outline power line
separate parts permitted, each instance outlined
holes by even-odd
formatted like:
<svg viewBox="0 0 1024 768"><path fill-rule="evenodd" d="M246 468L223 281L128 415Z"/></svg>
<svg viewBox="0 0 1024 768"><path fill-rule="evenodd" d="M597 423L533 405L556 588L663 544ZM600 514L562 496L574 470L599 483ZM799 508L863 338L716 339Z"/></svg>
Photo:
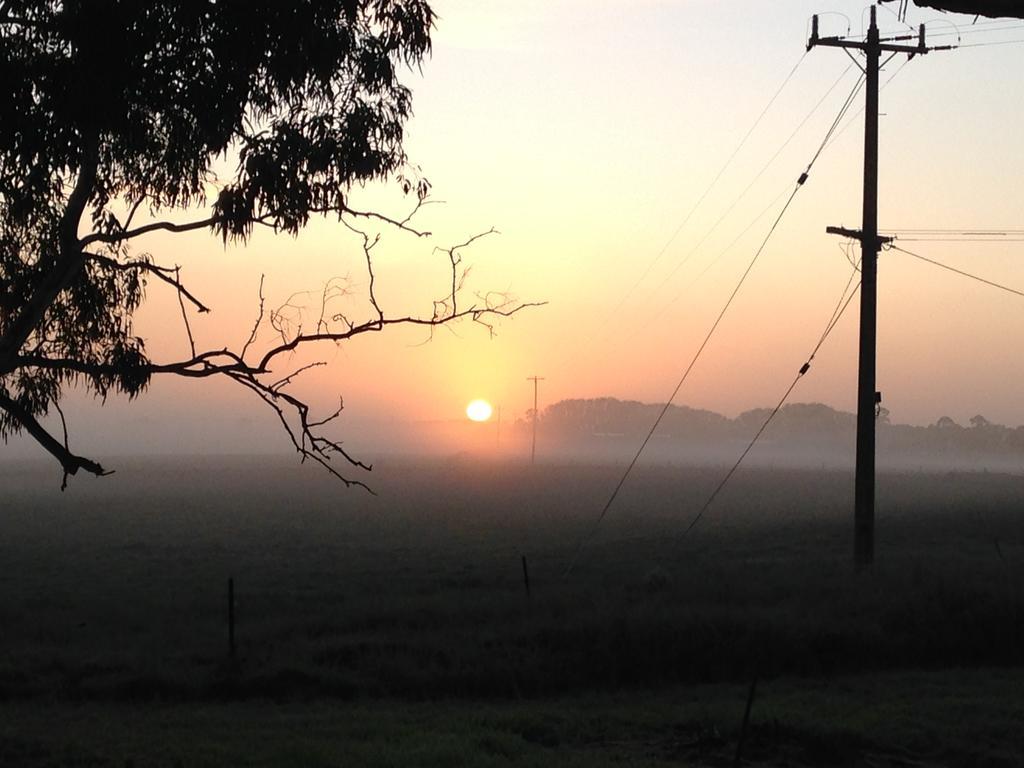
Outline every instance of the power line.
<svg viewBox="0 0 1024 768"><path fill-rule="evenodd" d="M945 229L937 228L913 228L891 227L883 231L896 235L901 234L923 234L946 235L988 235L993 236L1020 235L1024 235L1024 229L998 228L981 229L949 228Z"/></svg>
<svg viewBox="0 0 1024 768"><path fill-rule="evenodd" d="M970 43L958 45L957 48L963 48L984 47L1005 45L1018 44L1024 43L1024 39L1013 39L1015 40L996 41L988 42Z"/></svg>
<svg viewBox="0 0 1024 768"><path fill-rule="evenodd" d="M826 134L823 140L808 166L808 172L835 134L836 128L848 111L864 83L864 79L861 75L848 96ZM676 303L696 282L724 256L752 225L764 215L763 211L733 242L713 258L697 276L692 280L667 304L655 314L655 319L661 316L665 311Z"/></svg>
<svg viewBox="0 0 1024 768"><path fill-rule="evenodd" d="M580 554L588 542L592 539L667 412L716 331L721 322L799 191L806 182L814 165L833 134L843 115L849 108L852 97L848 97L840 111L839 116L833 122L805 170L798 179L792 191L712 325L710 329L663 406L646 436L601 511L590 531L580 541L565 572L566 577L571 573ZM818 349L830 331L828 328L818 345ZM810 364L809 360L801 372L805 373ZM852 92L859 90L860 80Z"/></svg>
<svg viewBox="0 0 1024 768"><path fill-rule="evenodd" d="M805 180L805 176L801 176L800 180L794 188L758 249L737 283L690 362L683 373L641 444L600 513L590 532L581 540L565 573L567 577L572 571L580 553L586 544L593 536L604 519L649 442L708 344L735 298L760 256L768 242Z"/></svg>
<svg viewBox="0 0 1024 768"><path fill-rule="evenodd" d="M1011 29L1021 25L1018 19L1004 17L975 22L967 25L959 25L946 18L935 18L924 23L925 28L928 38L943 36L990 33L995 33L1007 28ZM866 39L867 33L854 33L848 33L839 37L840 39L861 41ZM909 30L916 34L919 30L919 26L908 25ZM945 31L932 31L933 25L940 25ZM831 14L819 13L819 18ZM901 36L906 33L899 32ZM892 33L886 33L887 36Z"/></svg>
<svg viewBox="0 0 1024 768"><path fill-rule="evenodd" d="M861 107L833 137L832 143L835 143L852 125L856 123L858 119L864 112L864 107ZM910 61L909 58L902 62L902 64L896 70L880 87L880 92L885 90L886 87L900 74Z"/></svg>
<svg viewBox="0 0 1024 768"><path fill-rule="evenodd" d="M855 269L845 287L838 304L812 352L780 399L739 457L710 495L704 504L681 534L680 539L684 537L696 526L735 473L771 423L781 410L799 382L808 371L814 358L845 312L860 287L860 283L847 295L853 276L857 273Z"/></svg>
<svg viewBox="0 0 1024 768"><path fill-rule="evenodd" d="M754 217L734 239L708 262L702 270L670 301L662 306L651 318L652 322L659 319L673 306L698 282L702 279L704 275L714 267L768 212L773 209L788 192L788 185L759 213Z"/></svg>
<svg viewBox="0 0 1024 768"><path fill-rule="evenodd" d="M890 249L901 252L918 259L957 274L1013 294L1024 297L1024 292L970 273L964 271L934 260L896 245L890 243Z"/></svg>
<svg viewBox="0 0 1024 768"><path fill-rule="evenodd" d="M669 273L649 295L647 304L662 287L668 284L681 268L690 258L707 240L736 207L786 148L809 120L820 108L827 98L852 68L850 64L840 75L802 120L790 135L762 167L751 181L733 201L691 249L680 259ZM859 88L859 84L862 78L858 78L858 83L854 88L854 92ZM678 296L668 304L673 304L678 300ZM664 308L656 314L660 315ZM844 110L849 107L844 104ZM822 151L819 147L818 155ZM835 128L830 128L830 132Z"/></svg>
<svg viewBox="0 0 1024 768"><path fill-rule="evenodd" d="M964 237L957 237L947 236L945 237L897 237L902 242L931 242L954 243L969 243L973 244L986 243L1015 243L1024 242L1024 237L982 237L978 236Z"/></svg>
<svg viewBox="0 0 1024 768"><path fill-rule="evenodd" d="M929 38L956 37L960 38L967 35L990 34L995 34L1024 29L1024 24L1018 23L1004 23L1003 25L976 29L972 28L949 30L937 32L927 32Z"/></svg>
<svg viewBox="0 0 1024 768"><path fill-rule="evenodd" d="M666 242L649 263L644 271L634 284L623 295L618 304L610 315L614 316L636 289L647 277L655 265L661 258L707 197L714 188L765 116L791 80L807 55L806 50L794 65L725 162Z"/></svg>

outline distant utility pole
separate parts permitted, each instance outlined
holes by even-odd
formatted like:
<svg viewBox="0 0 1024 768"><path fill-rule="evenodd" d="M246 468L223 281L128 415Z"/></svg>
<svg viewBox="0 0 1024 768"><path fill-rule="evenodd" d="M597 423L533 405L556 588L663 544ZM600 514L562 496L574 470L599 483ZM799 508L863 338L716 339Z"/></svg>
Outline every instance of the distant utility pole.
<svg viewBox="0 0 1024 768"><path fill-rule="evenodd" d="M542 377L533 376L526 379L528 381L532 381L534 386L534 398L532 424L531 464L535 463L537 426L538 410L538 382L545 379Z"/></svg>
<svg viewBox="0 0 1024 768"><path fill-rule="evenodd" d="M925 43L925 26L921 24L916 35L906 34L881 40L876 21L876 5L870 7L870 24L866 40L853 40L836 37L819 37L818 15L812 18L812 32L807 47L826 46L861 50L866 58L862 69L866 79L864 173L862 230L858 231L837 227L827 227L826 232L859 240L862 246L859 359L856 456L854 561L858 569L871 565L874 557L875 431L875 409L881 399L876 387L877 259L882 244L893 240L878 235L878 150L879 70L895 55L905 53L910 57L936 50L948 50L954 46L927 47ZM899 44L916 38L916 45ZM881 63L882 52L892 54Z"/></svg>

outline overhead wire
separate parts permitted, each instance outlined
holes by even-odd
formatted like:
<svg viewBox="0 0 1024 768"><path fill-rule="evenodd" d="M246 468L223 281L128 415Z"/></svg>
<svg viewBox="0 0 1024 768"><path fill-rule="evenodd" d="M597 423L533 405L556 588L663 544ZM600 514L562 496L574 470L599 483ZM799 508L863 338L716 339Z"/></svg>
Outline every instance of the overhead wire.
<svg viewBox="0 0 1024 768"><path fill-rule="evenodd" d="M644 271L636 281L623 295L611 315L614 316L636 289L646 278L711 192L716 186L724 174L783 91L792 79L809 52L805 51L780 84L745 134L709 184L662 247L648 264Z"/></svg>
<svg viewBox="0 0 1024 768"><path fill-rule="evenodd" d="M848 65L844 70L769 159L761 168L755 176L697 242L676 264L672 269L649 294L645 304L650 304L655 295L666 285L671 281L678 272L718 228L731 213L789 145L804 126L820 108L832 92L852 69L852 65ZM860 76L854 90L859 88L864 76ZM668 303L673 304L679 297ZM656 313L664 312L664 308Z"/></svg>
<svg viewBox="0 0 1024 768"><path fill-rule="evenodd" d="M1024 24L1017 22L1015 23L1006 23L1000 26L985 28L968 28L964 29L956 28L952 30L940 31L933 32L926 29L926 39L953 37L961 37L969 35L990 34L995 34L1024 29Z"/></svg>
<svg viewBox="0 0 1024 768"><path fill-rule="evenodd" d="M978 236L964 237L956 237L952 236L940 237L933 236L931 237L899 237L900 242L920 242L967 243L977 244L986 243L994 243L999 244L1024 242L1024 237L982 237Z"/></svg>
<svg viewBox="0 0 1024 768"><path fill-rule="evenodd" d="M843 104L828 130L824 140L808 165L808 171L816 161L834 134L838 125L849 110L864 84L865 78L861 75ZM681 297L709 270L717 263L739 238L729 245L729 246L714 257L696 277L692 280L669 302L658 311L654 318L660 317L667 310L678 302ZM765 214L758 214L758 220Z"/></svg>
<svg viewBox="0 0 1024 768"><path fill-rule="evenodd" d="M1020 20L1005 18L1000 18L968 25L959 25L946 18L934 18L924 23L927 39L939 37L956 37L964 35L993 34L1022 27ZM843 35L843 39L856 40L863 40L867 38L867 33L863 33ZM942 31L933 31L929 26L939 24L949 28ZM917 33L919 28L912 25L907 24L910 31ZM900 33L902 40L906 33Z"/></svg>
<svg viewBox="0 0 1024 768"><path fill-rule="evenodd" d="M684 295L698 282L729 252L735 247L738 242L744 238L749 231L769 213L789 191L788 184L778 195L753 218L735 238L712 258L697 275L687 283L679 294L669 302L663 305L651 318L651 322L657 321Z"/></svg>
<svg viewBox="0 0 1024 768"><path fill-rule="evenodd" d="M895 250L954 273L1018 296L1024 297L1024 291L1019 290L976 275L924 256L901 247L891 242L887 247L890 250Z"/></svg>
<svg viewBox="0 0 1024 768"><path fill-rule="evenodd" d="M1024 39L1012 39L1014 40L995 41L987 42L969 43L958 45L957 48L989 47L996 46L1016 44L1020 44L1024 43Z"/></svg>
<svg viewBox="0 0 1024 768"><path fill-rule="evenodd" d="M897 234L901 233L912 234L972 235L998 236L1011 235L1024 235L1024 229L1002 228L971 229L961 228L919 228L888 227L879 229L883 232Z"/></svg>
<svg viewBox="0 0 1024 768"><path fill-rule="evenodd" d="M812 362L828 337L836 326L859 289L860 283L847 295L850 285L860 266L854 262L854 270L849 278L838 303L812 352L777 404L767 417L739 457L717 486L680 536L684 537L696 526L735 473L774 419L782 409L800 380L808 371ZM1024 298L1024 292L950 266L893 244L888 244L887 249L901 252L957 274Z"/></svg>
<svg viewBox="0 0 1024 768"><path fill-rule="evenodd" d="M902 242L937 242L976 243L1009 243L1024 242L1024 230L1006 228L1002 229L918 229L888 228L881 231Z"/></svg>
<svg viewBox="0 0 1024 768"><path fill-rule="evenodd" d="M856 265L832 314L813 350L792 381L778 402L749 442L741 454L709 496L700 509L680 535L680 540L689 534L699 522L734 475L771 423L782 409L800 381L810 369L812 362L856 295L860 287L859 280L853 291L849 291L849 287L860 268Z"/></svg>
<svg viewBox="0 0 1024 768"><path fill-rule="evenodd" d="M626 292L613 310L606 313L602 329L614 318L630 296L643 282L703 202L714 188L765 116L792 79L808 53L806 50L786 76L716 175L670 237L649 263L642 274ZM812 113L817 110L841 79L842 75L819 101ZM625 328L622 324L616 324L609 336L613 337ZM790 137L787 144L808 119L808 114ZM592 345L593 333L586 341L584 346L588 347ZM748 229L757 221L752 221L747 228ZM659 288L655 288L655 294Z"/></svg>
<svg viewBox="0 0 1024 768"><path fill-rule="evenodd" d="M850 129L857 121L858 117L864 113L864 108L863 106L855 112L846 123L834 136L829 146L834 143ZM909 57L902 62L902 64L881 85L878 91L882 91L900 74L910 61Z"/></svg>
<svg viewBox="0 0 1024 768"><path fill-rule="evenodd" d="M588 542L592 539L656 431L688 377L705 350L742 287L779 225L799 191L808 180L810 172L841 121L841 115L847 111L851 102L848 97L840 111L840 117L834 121L812 157L805 170L798 179L791 193L739 279L697 350L693 356L617 484L588 533L581 538L564 575L568 577L574 568L580 554ZM853 91L856 92L860 86L860 78Z"/></svg>

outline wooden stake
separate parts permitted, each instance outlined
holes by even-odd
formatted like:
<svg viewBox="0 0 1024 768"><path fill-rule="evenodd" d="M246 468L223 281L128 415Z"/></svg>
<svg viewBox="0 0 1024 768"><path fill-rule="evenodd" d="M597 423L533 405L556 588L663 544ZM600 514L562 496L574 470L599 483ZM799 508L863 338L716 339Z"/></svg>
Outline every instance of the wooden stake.
<svg viewBox="0 0 1024 768"><path fill-rule="evenodd" d="M530 582L528 570L527 559L525 555L521 556L523 576L526 595L529 600L531 596Z"/></svg>
<svg viewBox="0 0 1024 768"><path fill-rule="evenodd" d="M740 733L738 739L736 752L733 764L734 768L741 768L742 752L748 728L752 705L755 695L758 680L756 674L750 686Z"/></svg>
<svg viewBox="0 0 1024 768"><path fill-rule="evenodd" d="M236 655L235 632L235 614L234 609L235 605L234 594L234 582L233 577L229 577L228 582L228 626L229 656L233 659Z"/></svg>

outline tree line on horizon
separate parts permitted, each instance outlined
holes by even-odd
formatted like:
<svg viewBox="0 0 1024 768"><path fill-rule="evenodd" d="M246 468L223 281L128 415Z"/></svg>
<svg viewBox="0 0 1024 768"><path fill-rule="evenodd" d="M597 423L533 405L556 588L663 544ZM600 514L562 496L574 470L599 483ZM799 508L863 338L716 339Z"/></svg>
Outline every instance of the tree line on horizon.
<svg viewBox="0 0 1024 768"><path fill-rule="evenodd" d="M1012 427L991 422L980 414L972 417L967 425L961 425L949 416L943 416L934 423L924 426L894 423L888 409L880 408L878 416L878 440L887 447L908 450L992 452L1024 452L1024 426ZM588 399L564 399L544 408L537 415L538 428L550 437L610 439L644 435L665 405L605 397ZM657 431L661 437L693 442L750 438L764 423L771 413L772 408L758 408L745 411L733 418L708 410L672 404ZM795 403L784 406L774 418L765 433L765 439L783 440L790 438L817 443L830 443L855 439L856 415L819 403ZM525 428L531 427L532 411L519 423Z"/></svg>

